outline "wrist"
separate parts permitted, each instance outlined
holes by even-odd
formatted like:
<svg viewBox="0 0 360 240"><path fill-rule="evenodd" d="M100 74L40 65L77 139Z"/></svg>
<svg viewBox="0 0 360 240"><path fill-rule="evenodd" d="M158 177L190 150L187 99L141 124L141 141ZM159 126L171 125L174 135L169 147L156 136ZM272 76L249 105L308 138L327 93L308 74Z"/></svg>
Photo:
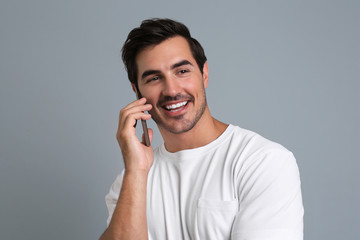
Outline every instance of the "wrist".
<svg viewBox="0 0 360 240"><path fill-rule="evenodd" d="M123 181L123 184L126 183L131 185L133 190L137 189L138 190L143 189L141 190L146 190L148 174L148 171L144 170L129 170L125 169Z"/></svg>
<svg viewBox="0 0 360 240"><path fill-rule="evenodd" d="M144 169L129 169L125 168L124 175L124 177L145 177L147 178L149 171L150 170Z"/></svg>

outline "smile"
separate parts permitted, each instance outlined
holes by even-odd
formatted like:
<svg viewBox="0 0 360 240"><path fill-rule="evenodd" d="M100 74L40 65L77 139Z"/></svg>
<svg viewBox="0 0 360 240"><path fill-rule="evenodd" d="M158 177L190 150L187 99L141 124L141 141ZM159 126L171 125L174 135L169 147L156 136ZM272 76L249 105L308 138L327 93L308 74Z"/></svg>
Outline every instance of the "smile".
<svg viewBox="0 0 360 240"><path fill-rule="evenodd" d="M174 104L169 105L165 105L164 108L169 111L174 112L181 110L188 102L189 101L184 101L182 102L181 102Z"/></svg>

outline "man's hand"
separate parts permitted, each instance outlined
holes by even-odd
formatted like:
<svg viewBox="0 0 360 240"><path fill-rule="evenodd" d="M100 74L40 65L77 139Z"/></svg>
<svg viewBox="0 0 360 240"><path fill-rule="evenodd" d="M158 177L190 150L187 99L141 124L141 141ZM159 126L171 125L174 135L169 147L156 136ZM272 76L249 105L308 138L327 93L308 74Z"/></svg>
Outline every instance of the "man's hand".
<svg viewBox="0 0 360 240"><path fill-rule="evenodd" d="M153 163L153 150L151 146L148 147L137 138L135 128L136 123L138 119L146 120L150 119L151 115L143 112L148 111L153 107L149 104L146 104L146 99L142 98L131 103L120 111L118 132L116 136L122 152L125 166L125 172L118 201L110 222L109 226L100 238L101 240L106 239L140 239L144 240L148 238L146 212L146 197L147 179L148 173ZM149 128L149 134L150 142L152 141L153 133Z"/></svg>
<svg viewBox="0 0 360 240"><path fill-rule="evenodd" d="M135 126L138 119L147 120L151 118L151 115L143 112L151 110L152 105L146 103L146 98L142 98L131 103L124 108L120 111L118 131L116 136L120 146L124 160L125 167L125 171L129 172L136 171L145 171L147 174L152 165L153 161L153 150L151 146L147 147L145 144L140 142L136 135ZM152 129L149 129L149 133L150 143L152 140L153 134Z"/></svg>

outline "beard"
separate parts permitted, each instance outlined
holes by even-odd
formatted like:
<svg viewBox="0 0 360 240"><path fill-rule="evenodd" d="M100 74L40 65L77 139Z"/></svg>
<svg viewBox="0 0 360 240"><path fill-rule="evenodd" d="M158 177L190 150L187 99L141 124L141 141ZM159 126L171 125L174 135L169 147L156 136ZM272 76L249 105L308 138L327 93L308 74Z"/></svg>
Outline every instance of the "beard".
<svg viewBox="0 0 360 240"><path fill-rule="evenodd" d="M187 132L194 128L203 115L206 109L207 105L206 95L205 92L205 88L202 89L201 99L198 99L200 105L195 110L195 114L186 119L186 115L180 115L172 118L172 120L177 120L171 124L169 124L166 120L161 118L154 110L150 110L149 112L154 120L158 127L174 134L179 134ZM190 100L187 104L194 104L194 97L191 95L185 95L179 94L174 97L166 96L160 100L157 106L160 110L163 102L174 100Z"/></svg>

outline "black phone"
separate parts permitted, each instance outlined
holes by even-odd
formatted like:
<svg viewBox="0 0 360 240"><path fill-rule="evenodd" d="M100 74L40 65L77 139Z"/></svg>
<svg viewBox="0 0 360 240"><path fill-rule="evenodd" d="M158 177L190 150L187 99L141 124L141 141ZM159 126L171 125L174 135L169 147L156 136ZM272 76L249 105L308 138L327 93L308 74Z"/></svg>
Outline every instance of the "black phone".
<svg viewBox="0 0 360 240"><path fill-rule="evenodd" d="M144 136L145 144L146 146L150 146L151 145L149 137L147 125L146 120L142 120L141 118L141 120ZM142 97L139 91L137 86L135 86L135 90L137 97L137 99L140 99Z"/></svg>

